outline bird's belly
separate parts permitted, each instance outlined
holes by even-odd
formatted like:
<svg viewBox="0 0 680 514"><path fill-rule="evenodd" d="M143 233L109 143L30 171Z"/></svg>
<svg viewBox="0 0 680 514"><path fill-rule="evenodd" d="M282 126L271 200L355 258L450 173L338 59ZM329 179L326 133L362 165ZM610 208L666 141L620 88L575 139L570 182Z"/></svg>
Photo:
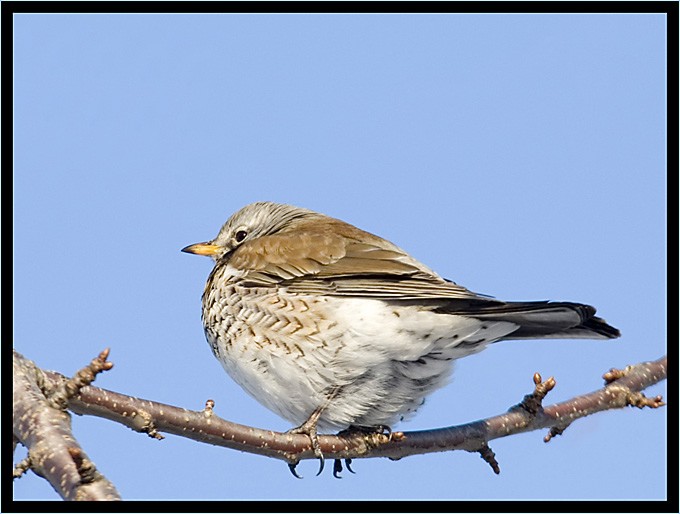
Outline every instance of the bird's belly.
<svg viewBox="0 0 680 514"><path fill-rule="evenodd" d="M204 302L204 327L215 354L231 377L251 395L271 410L297 425L301 424L320 406L326 405L319 421L319 429L343 429L350 425L368 426L391 425L413 412L421 405L426 395L445 384L451 372L453 360L478 351L491 341L511 331L512 327L490 327L494 323L482 323L478 320L461 316L436 314L417 307L391 304L383 300L288 294L281 290L244 288L232 286ZM332 392L336 396L327 401Z"/></svg>
<svg viewBox="0 0 680 514"><path fill-rule="evenodd" d="M233 286L207 303L204 297L203 319L206 336L216 356L230 376L255 399L284 418L299 425L324 401L328 390L338 383L337 371L332 364L335 355L343 348L343 334L337 322L325 316L325 309L320 306L318 298L280 295L269 289L260 290Z"/></svg>

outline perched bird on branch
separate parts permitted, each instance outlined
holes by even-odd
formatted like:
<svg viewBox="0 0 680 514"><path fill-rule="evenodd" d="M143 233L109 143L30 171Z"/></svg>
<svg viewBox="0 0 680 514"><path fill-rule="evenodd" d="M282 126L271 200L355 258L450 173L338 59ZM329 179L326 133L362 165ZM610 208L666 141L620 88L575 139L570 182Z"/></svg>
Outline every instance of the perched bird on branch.
<svg viewBox="0 0 680 514"><path fill-rule="evenodd" d="M619 331L595 315L595 308L581 303L540 301L506 302L473 292L442 277L387 240L339 220L302 208L269 202L260 202L247 205L230 217L213 240L188 246L181 251L211 257L215 262L201 299L204 330L213 352L230 376L259 402L297 426L292 432L309 434L317 457L323 458L317 442L317 429L382 430L414 413L428 395L444 385L451 375L454 361L477 352L496 340L570 338L606 339L619 337Z"/></svg>

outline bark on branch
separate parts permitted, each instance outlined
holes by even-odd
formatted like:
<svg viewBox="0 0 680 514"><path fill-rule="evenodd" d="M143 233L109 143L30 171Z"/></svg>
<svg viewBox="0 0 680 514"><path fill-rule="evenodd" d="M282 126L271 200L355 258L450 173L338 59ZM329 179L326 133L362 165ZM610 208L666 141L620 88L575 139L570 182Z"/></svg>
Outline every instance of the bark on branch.
<svg viewBox="0 0 680 514"><path fill-rule="evenodd" d="M327 458L336 459L335 473L341 470L339 459L382 457L397 459L418 454L456 450L478 452L497 474L501 471L488 442L501 437L539 429L549 429L545 442L561 433L575 420L601 411L628 406L657 408L664 405L661 397L647 398L640 391L667 378L667 357L655 361L642 363L619 370L611 370L604 375L605 384L603 388L548 407L542 407L542 400L556 384L552 377L545 381L537 373L534 377L534 391L505 413L485 419L461 425L421 431L395 432L391 434L350 432L337 435L319 435L320 448ZM68 409L75 413L102 417L123 424L136 431L143 432L154 438L163 439L161 432L174 434L202 442L279 459L293 465L303 459L315 458L308 435L281 433L233 423L223 419L215 414L213 400L207 400L204 410L194 411L126 395L87 385L79 388L76 394L68 398ZM55 372L44 372L43 379L51 384L50 388L60 388L67 378ZM17 416L17 402L15 385L15 427ZM14 429L16 435L24 445L25 441ZM70 433L65 438L72 442Z"/></svg>
<svg viewBox="0 0 680 514"><path fill-rule="evenodd" d="M121 498L114 486L99 472L75 439L71 430L71 418L66 409L69 401L80 389L93 381L96 374L111 367L111 363L106 361L108 349L86 367L81 370L71 379L61 376L58 381L46 377L45 373L32 362L15 351L13 361L13 438L28 448L28 456L15 467L14 478L18 478L29 469L48 480L53 487L65 500L116 500Z"/></svg>

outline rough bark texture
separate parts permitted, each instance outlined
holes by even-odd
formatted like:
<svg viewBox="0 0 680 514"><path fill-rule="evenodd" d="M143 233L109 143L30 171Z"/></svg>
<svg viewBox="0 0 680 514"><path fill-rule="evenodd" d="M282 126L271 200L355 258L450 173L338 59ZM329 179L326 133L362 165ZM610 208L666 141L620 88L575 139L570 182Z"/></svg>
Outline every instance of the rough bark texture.
<svg viewBox="0 0 680 514"><path fill-rule="evenodd" d="M59 407L60 399L58 385L66 386L67 380L57 382L46 378L44 372L32 362L15 351L14 355L13 384L13 406L14 410L13 423L13 432L15 439L29 449L29 456L16 467L14 477L19 476L29 468L49 481L56 491L66 500L116 500L121 498L114 486L99 472L75 439L71 430L71 416L67 411Z"/></svg>
<svg viewBox="0 0 680 514"><path fill-rule="evenodd" d="M97 373L111 367L105 351L71 380L56 372L44 372L15 351L14 358L14 437L29 449L29 457L15 466L15 477L29 468L48 480L65 499L120 499L114 487L99 473L75 440L70 429L70 415L60 407L63 403L74 413L99 416L120 423L157 439L162 439L161 431L207 443L284 460L293 466L302 459L316 458L307 435L275 432L228 422L213 412L214 402L209 399L202 411L193 411L126 395L88 385ZM605 384L603 388L558 404L542 407L542 400L556 384L552 377L544 381L537 373L534 377L534 391L503 414L462 425L421 431L385 433L347 432L336 435L319 435L318 441L324 456L336 460L335 473L341 470L339 459L382 457L397 459L412 455L453 450L477 451L497 474L501 470L488 443L493 439L539 429L549 429L545 442L562 433L575 420L601 411L629 406L658 408L664 405L661 397L647 398L640 391L665 379L667 372L667 360L665 356L656 361L640 363L622 370L613 369L604 374Z"/></svg>

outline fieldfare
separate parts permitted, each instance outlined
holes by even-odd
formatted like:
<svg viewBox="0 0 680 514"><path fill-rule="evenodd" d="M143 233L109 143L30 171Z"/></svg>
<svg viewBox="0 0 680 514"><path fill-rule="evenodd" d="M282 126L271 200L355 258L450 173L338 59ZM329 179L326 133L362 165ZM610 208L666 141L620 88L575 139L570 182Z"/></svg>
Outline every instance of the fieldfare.
<svg viewBox="0 0 680 514"><path fill-rule="evenodd" d="M606 339L619 337L619 331L597 316L592 306L569 302L506 302L473 292L442 277L388 241L342 221L302 208L269 202L260 202L247 205L230 217L213 240L184 247L182 251L211 257L215 262L202 295L202 317L205 334L213 352L230 376L256 400L299 427L291 431L309 434L316 454L322 459L316 436L318 429L381 429L412 415L428 395L445 384L450 377L455 360L480 351L493 342L506 339L580 338Z"/></svg>

